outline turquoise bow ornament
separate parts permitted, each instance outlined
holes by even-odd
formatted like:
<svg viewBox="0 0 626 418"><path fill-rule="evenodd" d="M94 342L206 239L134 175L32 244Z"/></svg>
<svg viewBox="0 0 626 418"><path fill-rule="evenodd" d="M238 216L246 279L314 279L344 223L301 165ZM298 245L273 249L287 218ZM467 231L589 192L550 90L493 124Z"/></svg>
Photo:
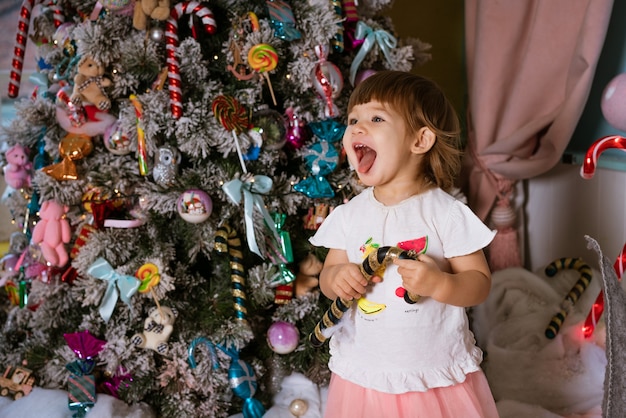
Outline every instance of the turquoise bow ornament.
<svg viewBox="0 0 626 418"><path fill-rule="evenodd" d="M255 207L263 216L266 224L278 242L280 239L274 225L274 221L265 207L263 199L261 195L269 193L273 183L269 177L261 175L245 175L241 178L237 177L223 185L222 188L231 201L239 205L243 196L244 204L244 213L246 228L246 237L250 250L264 259L264 257L259 250L254 230L253 217L253 211Z"/></svg>
<svg viewBox="0 0 626 418"><path fill-rule="evenodd" d="M130 298L134 295L141 284L140 280L133 276L129 276L117 273L112 267L104 258L100 257L88 268L88 273L92 276L108 282L108 286L102 300L99 309L99 313L106 323L110 319L118 299L120 296L123 302L130 306Z"/></svg>
<svg viewBox="0 0 626 418"><path fill-rule="evenodd" d="M358 68L367 54L376 43L383 53L388 62L391 62L390 51L397 46L397 39L385 30L374 30L366 24L360 21L357 24L355 32L355 38L358 40L363 40L363 44L361 46L350 67L350 81L353 86Z"/></svg>

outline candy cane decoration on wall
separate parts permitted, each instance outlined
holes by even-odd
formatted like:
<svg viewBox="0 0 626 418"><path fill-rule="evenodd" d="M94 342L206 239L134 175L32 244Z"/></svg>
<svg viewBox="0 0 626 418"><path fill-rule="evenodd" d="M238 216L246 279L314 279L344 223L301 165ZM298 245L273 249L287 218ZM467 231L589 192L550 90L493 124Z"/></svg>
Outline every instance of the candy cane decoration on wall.
<svg viewBox="0 0 626 418"><path fill-rule="evenodd" d="M173 117L179 119L182 115L182 94L179 62L176 56L176 50L179 45L178 32L178 21L181 16L185 14L195 14L200 18L206 32L212 35L217 32L217 28L213 13L206 7L195 1L177 3L171 10L170 17L166 22L165 28L166 44L166 59L168 71L168 88L170 96L170 105Z"/></svg>
<svg viewBox="0 0 626 418"><path fill-rule="evenodd" d="M222 254L228 252L231 272L231 281L233 301L233 305L236 312L237 319L242 321L247 322L246 296L245 291L245 279L244 268L242 263L243 259L241 239L239 237L237 231L226 223L218 228L215 234L215 249Z"/></svg>
<svg viewBox="0 0 626 418"><path fill-rule="evenodd" d="M566 269L572 269L577 270L580 274L579 278L561 303L561 309L552 318L545 331L545 336L550 339L555 338L559 331L569 312L588 286L592 278L592 271L589 265L579 258L561 258L552 262L546 267L545 272L549 277L553 277L560 271Z"/></svg>
<svg viewBox="0 0 626 418"><path fill-rule="evenodd" d="M372 251L360 266L361 273L369 281L376 273L380 268L385 267L395 259L416 259L419 254L413 250L407 251L397 247L386 246L380 247L375 251ZM329 337L325 330L339 323L344 313L350 309L355 300L348 300L341 298L337 298L332 304L315 327L313 332L309 336L310 343L315 347L321 347ZM404 298L407 303L416 303L420 297L419 295L413 295L406 292Z"/></svg>
<svg viewBox="0 0 626 418"><path fill-rule="evenodd" d="M583 179L591 179L595 173L598 158L600 157L601 153L608 149L615 149L626 150L626 138L618 135L609 135L601 138L592 144L587 150L581 170L580 174Z"/></svg>
<svg viewBox="0 0 626 418"><path fill-rule="evenodd" d="M581 177L585 179L590 179L594 176L598 159L603 152L608 149L618 149L626 151L626 138L618 135L611 135L600 138L596 141L588 148L580 173ZM603 292L601 289L587 316L583 326L583 337L590 338L600 317L603 313L604 309L604 299ZM618 278L621 279L624 272L624 265L626 262L626 244L622 251L618 256L614 266Z"/></svg>
<svg viewBox="0 0 626 418"><path fill-rule="evenodd" d="M34 0L24 0L21 7L16 36L9 83L8 92L8 96L11 98L16 98L19 94L23 64L28 36L31 14L34 4Z"/></svg>
<svg viewBox="0 0 626 418"><path fill-rule="evenodd" d="M12 71L11 69L8 91L9 98L18 98L21 81L21 77L27 42L32 10L35 4L35 0L24 0L21 7L14 47L14 53L12 61ZM53 11L54 26L57 28L63 23L65 19L60 6L53 1L50 1L45 5Z"/></svg>

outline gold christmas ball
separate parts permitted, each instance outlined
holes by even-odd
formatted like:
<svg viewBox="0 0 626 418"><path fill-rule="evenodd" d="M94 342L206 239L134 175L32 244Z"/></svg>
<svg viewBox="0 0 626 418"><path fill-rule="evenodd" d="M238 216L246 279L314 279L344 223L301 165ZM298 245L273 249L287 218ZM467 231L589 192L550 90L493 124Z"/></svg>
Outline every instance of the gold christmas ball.
<svg viewBox="0 0 626 418"><path fill-rule="evenodd" d="M304 415L308 410L308 402L305 400L299 399L295 399L290 403L289 410L291 414L297 417L300 417Z"/></svg>

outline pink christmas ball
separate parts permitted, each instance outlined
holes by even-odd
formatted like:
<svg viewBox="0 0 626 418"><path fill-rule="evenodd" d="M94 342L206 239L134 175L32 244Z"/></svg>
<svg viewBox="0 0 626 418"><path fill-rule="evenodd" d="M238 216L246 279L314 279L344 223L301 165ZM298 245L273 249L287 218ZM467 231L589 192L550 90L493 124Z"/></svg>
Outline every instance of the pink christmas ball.
<svg viewBox="0 0 626 418"><path fill-rule="evenodd" d="M212 212L212 200L206 192L198 189L189 189L180 195L177 201L177 210L180 216L186 221L190 223L197 224L203 222L209 218Z"/></svg>
<svg viewBox="0 0 626 418"><path fill-rule="evenodd" d="M277 321L270 326L267 332L267 340L270 347L273 351L279 354L287 354L295 350L299 342L299 333L294 324L282 321Z"/></svg>
<svg viewBox="0 0 626 418"><path fill-rule="evenodd" d="M355 78L355 82L354 85L355 87L363 81L373 75L376 74L376 70L367 69L358 72Z"/></svg>
<svg viewBox="0 0 626 418"><path fill-rule="evenodd" d="M601 102L601 109L604 117L611 126L621 131L626 131L626 73L622 73L613 78L607 85L603 92Z"/></svg>

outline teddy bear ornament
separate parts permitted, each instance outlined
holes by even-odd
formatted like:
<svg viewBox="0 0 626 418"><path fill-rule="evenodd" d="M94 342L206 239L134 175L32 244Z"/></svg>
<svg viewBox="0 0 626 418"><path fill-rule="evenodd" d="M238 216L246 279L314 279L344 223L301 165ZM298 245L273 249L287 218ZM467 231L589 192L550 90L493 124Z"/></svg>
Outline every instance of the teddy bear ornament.
<svg viewBox="0 0 626 418"><path fill-rule="evenodd" d="M173 325L179 312L174 308L159 305L158 307L154 307L150 310L149 314L144 323L144 328L142 333L135 334L131 339L131 343L138 348L149 349L153 350L160 354L166 354L169 348L168 343L169 338L173 330Z"/></svg>
<svg viewBox="0 0 626 418"><path fill-rule="evenodd" d="M110 109L111 102L103 88L111 86L112 83L110 79L104 77L105 69L104 65L90 56L86 55L79 60L77 67L77 73L74 78L74 85L71 97L71 101L74 105L79 106L88 101L102 111Z"/></svg>
<svg viewBox="0 0 626 418"><path fill-rule="evenodd" d="M16 144L8 149L5 153L5 157L8 163L3 167L5 181L8 185L17 190L18 189L31 186L31 173L32 165L28 158L28 149L24 147L20 144Z"/></svg>

